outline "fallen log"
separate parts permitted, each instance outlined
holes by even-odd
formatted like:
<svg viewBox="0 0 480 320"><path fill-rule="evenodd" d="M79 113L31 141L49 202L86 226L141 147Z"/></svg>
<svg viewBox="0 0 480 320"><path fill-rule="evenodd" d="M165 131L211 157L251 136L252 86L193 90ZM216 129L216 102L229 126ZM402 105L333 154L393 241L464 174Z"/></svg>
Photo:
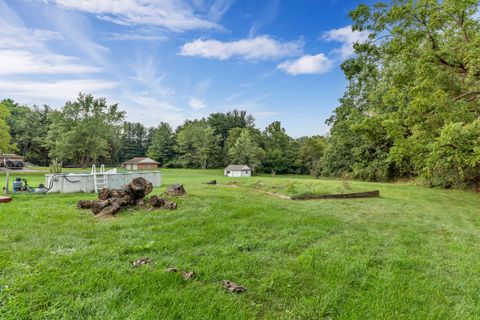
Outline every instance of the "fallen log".
<svg viewBox="0 0 480 320"><path fill-rule="evenodd" d="M97 217L106 217L113 216L117 213L123 208L119 203L112 201L111 201L109 205L105 206L102 210L97 213Z"/></svg>
<svg viewBox="0 0 480 320"><path fill-rule="evenodd" d="M98 200L82 200L77 203L78 208L86 209L88 208L97 216L112 216L119 212L122 208L133 205L139 205L143 204L143 198L152 191L153 187L152 183L151 183L142 177L139 177L134 179L128 184L119 189L110 189L104 188L99 191Z"/></svg>
<svg viewBox="0 0 480 320"><path fill-rule="evenodd" d="M93 213L96 215L98 214L104 209L111 205L110 200L106 199L108 200L98 200L92 201L90 209L91 209L92 213Z"/></svg>
<svg viewBox="0 0 480 320"><path fill-rule="evenodd" d="M101 200L106 200L112 196L112 193L110 189L106 188L101 188L103 189L99 190L98 197Z"/></svg>
<svg viewBox="0 0 480 320"><path fill-rule="evenodd" d="M145 179L140 177L141 178L136 178L132 180L132 182L128 185L129 189L132 193L133 194L135 199L142 199L147 195L153 190L153 185Z"/></svg>
<svg viewBox="0 0 480 320"><path fill-rule="evenodd" d="M150 209L164 209L173 210L177 209L177 204L159 196L152 196L149 200L149 204L152 208Z"/></svg>
<svg viewBox="0 0 480 320"><path fill-rule="evenodd" d="M81 209L90 209L91 207L93 202L97 200L80 200L77 205L78 208Z"/></svg>
<svg viewBox="0 0 480 320"><path fill-rule="evenodd" d="M161 207L165 205L166 201L167 200L158 196L152 196L149 200L149 204L153 207Z"/></svg>
<svg viewBox="0 0 480 320"><path fill-rule="evenodd" d="M168 202L161 208L169 210L176 210L177 208L177 204L174 202Z"/></svg>

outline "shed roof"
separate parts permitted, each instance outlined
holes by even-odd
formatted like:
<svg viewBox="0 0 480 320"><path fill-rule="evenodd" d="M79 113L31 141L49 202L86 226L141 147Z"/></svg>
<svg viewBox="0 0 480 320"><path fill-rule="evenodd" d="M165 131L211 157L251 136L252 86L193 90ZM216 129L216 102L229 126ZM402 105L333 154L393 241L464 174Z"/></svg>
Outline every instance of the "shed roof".
<svg viewBox="0 0 480 320"><path fill-rule="evenodd" d="M146 157L135 157L123 163L126 164L157 164L159 163L150 158Z"/></svg>
<svg viewBox="0 0 480 320"><path fill-rule="evenodd" d="M239 171L248 170L252 170L246 165L230 165L226 167L225 170L234 171Z"/></svg>
<svg viewBox="0 0 480 320"><path fill-rule="evenodd" d="M0 153L0 158L19 158L23 159L23 156L18 155L14 154L4 154Z"/></svg>

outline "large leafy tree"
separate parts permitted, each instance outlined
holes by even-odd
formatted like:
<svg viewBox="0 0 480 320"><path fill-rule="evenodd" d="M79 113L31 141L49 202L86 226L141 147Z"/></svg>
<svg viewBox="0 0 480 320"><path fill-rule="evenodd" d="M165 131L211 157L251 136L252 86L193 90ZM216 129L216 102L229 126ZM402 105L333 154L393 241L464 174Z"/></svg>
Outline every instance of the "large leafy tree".
<svg viewBox="0 0 480 320"><path fill-rule="evenodd" d="M42 108L35 106L29 107L15 103L12 99L7 99L2 101L4 105L6 105L10 113L7 121L10 127L10 133L13 142L16 146L20 154L28 161L39 164L46 165L48 162L48 151L45 147L45 143L47 135L49 123L49 118L48 116L51 110L48 106L44 105Z"/></svg>
<svg viewBox="0 0 480 320"><path fill-rule="evenodd" d="M228 156L231 163L238 164L245 164L249 166L254 171L258 169L261 165L262 160L264 155L264 151L258 146L248 128L241 129L241 131L237 139L228 150Z"/></svg>
<svg viewBox="0 0 480 320"><path fill-rule="evenodd" d="M326 139L321 136L314 136L310 137L306 137L299 139L300 146L297 159L299 163L298 164L302 173L309 173L317 177L321 174L322 168L322 160L327 144Z"/></svg>
<svg viewBox="0 0 480 320"><path fill-rule="evenodd" d="M220 139L219 135L215 135L214 131L205 120L197 120L195 121L190 121L183 125L176 135L176 150L180 156L179 158L185 166L199 167L205 169L214 165L214 160L221 150L218 144Z"/></svg>
<svg viewBox="0 0 480 320"><path fill-rule="evenodd" d="M12 146L10 145L10 141L11 139L9 131L9 127L7 123L7 119L9 115L9 112L6 105L4 103L0 103L0 152L7 152L11 150Z"/></svg>
<svg viewBox="0 0 480 320"><path fill-rule="evenodd" d="M268 126L263 132L263 136L265 148L265 156L263 165L266 172L278 173L295 172L296 170L295 162L296 158L296 153L298 152L299 144L286 134L286 132L279 121L275 121Z"/></svg>
<svg viewBox="0 0 480 320"><path fill-rule="evenodd" d="M52 112L50 129L48 133L47 144L50 149L50 157L62 160L74 161L84 167L88 165L91 161L95 161L99 159L111 159L112 141L116 141L115 137L119 135L120 127L125 115L124 111L118 111L118 104L108 105L105 98L95 98L89 94L80 94L75 102L67 102L61 111Z"/></svg>
<svg viewBox="0 0 480 320"><path fill-rule="evenodd" d="M149 134L148 130L144 125L140 123L124 122L121 129L120 144L119 155L119 159L121 162L125 161L134 157L141 157L146 155L148 147L149 139Z"/></svg>
<svg viewBox="0 0 480 320"><path fill-rule="evenodd" d="M238 128L253 127L255 119L252 115L248 115L245 111L240 111L235 109L235 110L229 112L223 113L213 113L208 116L207 121L208 123L214 131L214 134L220 136L219 144L221 148L223 148L228 137L229 131L234 128Z"/></svg>
<svg viewBox="0 0 480 320"><path fill-rule="evenodd" d="M431 157L435 153L437 161L450 161L446 152L438 152L439 141L456 134L460 140L473 130L471 125L480 115L480 23L472 17L478 9L479 2L473 0L455 1L421 0L417 1L395 0L389 4L379 3L372 6L361 5L351 13L354 23L352 29L371 32L369 43L355 45L356 56L342 65L349 84L346 92L330 121L332 125L330 142L332 146L327 148L325 159L327 173L337 174L341 171L352 171L357 177L375 180L383 180L399 177L422 176L434 185L443 185L438 179L432 180ZM460 169L452 163L441 170L446 178ZM474 161L475 154L466 152L464 156L470 155L469 162ZM453 124L464 127L444 131Z"/></svg>
<svg viewBox="0 0 480 320"><path fill-rule="evenodd" d="M173 146L174 148L175 139L173 131L170 125L167 123L162 122L158 127L154 129L152 136L151 143L148 149L148 156L153 159L157 161L162 165L164 165L174 158L174 153Z"/></svg>

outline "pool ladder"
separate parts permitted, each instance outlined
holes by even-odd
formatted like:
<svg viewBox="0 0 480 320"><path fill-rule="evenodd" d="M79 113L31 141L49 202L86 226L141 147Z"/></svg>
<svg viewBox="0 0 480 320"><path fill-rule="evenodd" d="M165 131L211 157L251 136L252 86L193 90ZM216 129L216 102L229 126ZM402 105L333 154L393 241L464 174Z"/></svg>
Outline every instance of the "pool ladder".
<svg viewBox="0 0 480 320"><path fill-rule="evenodd" d="M103 188L108 188L108 183L104 164L101 165L100 170L101 171L97 172L95 164L92 167L91 174L93 175L94 181L94 189L97 194L99 190Z"/></svg>

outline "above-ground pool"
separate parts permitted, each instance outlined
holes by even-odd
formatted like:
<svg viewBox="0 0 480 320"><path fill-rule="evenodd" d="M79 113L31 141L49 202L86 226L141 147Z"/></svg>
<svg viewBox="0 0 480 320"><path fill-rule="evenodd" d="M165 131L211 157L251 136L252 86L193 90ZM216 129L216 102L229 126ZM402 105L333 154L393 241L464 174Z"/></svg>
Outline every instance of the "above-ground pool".
<svg viewBox="0 0 480 320"><path fill-rule="evenodd" d="M81 192L90 193L95 192L94 177L94 173L74 174L45 174L45 186L49 189L48 193L70 193ZM152 183L155 188L161 186L161 175L159 171L152 171L150 172L129 172L97 174L97 179L105 177L109 189L117 189L131 182L135 177L142 177Z"/></svg>

